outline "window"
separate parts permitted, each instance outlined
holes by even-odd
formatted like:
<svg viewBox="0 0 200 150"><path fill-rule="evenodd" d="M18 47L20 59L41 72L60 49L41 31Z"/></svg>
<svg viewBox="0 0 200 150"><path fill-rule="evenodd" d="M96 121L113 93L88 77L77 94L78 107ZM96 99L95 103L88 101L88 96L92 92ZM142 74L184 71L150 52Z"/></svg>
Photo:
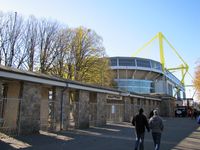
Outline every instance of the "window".
<svg viewBox="0 0 200 150"><path fill-rule="evenodd" d="M123 80L125 79L120 79L122 80L118 80L117 83L118 89L119 89L131 92L142 93L150 93L155 91L155 85L151 82L153 81L147 80L143 80L129 79Z"/></svg>
<svg viewBox="0 0 200 150"><path fill-rule="evenodd" d="M111 58L110 62L111 66L117 66L117 59L115 58Z"/></svg>
<svg viewBox="0 0 200 150"><path fill-rule="evenodd" d="M130 59L124 58L120 58L119 61L119 66L135 66L135 59L132 59L128 58Z"/></svg>
<svg viewBox="0 0 200 150"><path fill-rule="evenodd" d="M140 67L146 67L150 68L150 61L148 60L141 59L137 59L137 66Z"/></svg>
<svg viewBox="0 0 200 150"><path fill-rule="evenodd" d="M160 63L155 61L151 61L151 64L153 69L162 70L162 67Z"/></svg>

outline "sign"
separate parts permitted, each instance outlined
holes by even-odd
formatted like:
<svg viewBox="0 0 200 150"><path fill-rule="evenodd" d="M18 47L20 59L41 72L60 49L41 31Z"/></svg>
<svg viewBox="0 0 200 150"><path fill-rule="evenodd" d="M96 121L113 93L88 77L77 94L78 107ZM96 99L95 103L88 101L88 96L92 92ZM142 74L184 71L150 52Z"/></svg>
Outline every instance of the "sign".
<svg viewBox="0 0 200 150"><path fill-rule="evenodd" d="M106 99L113 100L122 100L122 96L118 95L110 95L108 93Z"/></svg>

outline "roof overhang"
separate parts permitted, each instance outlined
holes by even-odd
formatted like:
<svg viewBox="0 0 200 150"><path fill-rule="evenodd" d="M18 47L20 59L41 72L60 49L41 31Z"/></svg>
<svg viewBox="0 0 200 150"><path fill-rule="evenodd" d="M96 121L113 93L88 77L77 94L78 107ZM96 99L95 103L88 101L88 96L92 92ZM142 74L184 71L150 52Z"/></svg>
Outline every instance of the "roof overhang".
<svg viewBox="0 0 200 150"><path fill-rule="evenodd" d="M6 79L9 80L14 80L31 82L35 83L48 85L52 86L56 86L66 88L78 89L83 90L95 92L110 94L117 95L134 97L139 98L156 100L160 100L161 99L151 97L134 94L131 94L127 92L118 90L116 89L101 87L91 85L78 82L74 81L57 78L50 76L42 74L41 75L31 72L24 72L17 69L14 69L0 66L0 78Z"/></svg>
<svg viewBox="0 0 200 150"><path fill-rule="evenodd" d="M120 95L121 92L117 90L113 89L104 88L102 87L98 87L81 83L77 82L70 81L70 80L59 79L55 80L57 79L46 76L45 77L41 76L41 78L37 73L37 75L33 73L29 74L28 72L27 74L19 71L7 70L6 68L5 70L1 68L0 71L0 77L5 79L14 80L24 81L31 82L35 83L48 85L61 87L66 88L78 89L83 90L96 92L112 94L116 95Z"/></svg>
<svg viewBox="0 0 200 150"><path fill-rule="evenodd" d="M32 82L37 83L51 85L53 86L66 87L66 83L64 82L52 80L43 78L41 78L34 76L29 76L25 74L19 74L12 72L2 71L1 69L0 73L0 77L5 78L7 78L17 80Z"/></svg>

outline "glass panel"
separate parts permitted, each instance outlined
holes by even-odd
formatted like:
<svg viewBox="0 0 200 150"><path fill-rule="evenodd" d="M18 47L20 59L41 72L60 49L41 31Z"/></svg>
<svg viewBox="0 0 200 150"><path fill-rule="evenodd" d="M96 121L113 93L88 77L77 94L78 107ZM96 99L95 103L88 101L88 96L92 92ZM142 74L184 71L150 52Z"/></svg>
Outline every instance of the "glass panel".
<svg viewBox="0 0 200 150"><path fill-rule="evenodd" d="M141 59L137 59L137 66L140 67L146 67L150 68L150 61L149 60Z"/></svg>
<svg viewBox="0 0 200 150"><path fill-rule="evenodd" d="M115 58L111 58L110 61L111 66L117 66L117 59Z"/></svg>
<svg viewBox="0 0 200 150"><path fill-rule="evenodd" d="M162 67L160 63L155 61L151 61L152 68L155 69L160 70L161 72L162 68Z"/></svg>
<svg viewBox="0 0 200 150"><path fill-rule="evenodd" d="M120 58L119 61L119 66L135 66L135 59L125 58Z"/></svg>
<svg viewBox="0 0 200 150"><path fill-rule="evenodd" d="M143 93L152 93L150 92L155 91L155 88L153 83L152 85L152 81L146 80L139 80L127 79L129 80L125 79L127 80L119 80L117 81L118 87L119 89L130 92Z"/></svg>

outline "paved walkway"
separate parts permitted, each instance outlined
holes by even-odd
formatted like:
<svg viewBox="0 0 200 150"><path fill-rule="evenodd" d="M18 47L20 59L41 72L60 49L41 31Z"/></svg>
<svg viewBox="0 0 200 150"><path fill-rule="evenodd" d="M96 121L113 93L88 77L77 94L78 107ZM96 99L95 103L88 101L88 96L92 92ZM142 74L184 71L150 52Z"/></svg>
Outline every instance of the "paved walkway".
<svg viewBox="0 0 200 150"><path fill-rule="evenodd" d="M111 123L107 125L102 127L95 127L85 130L65 131L57 133L49 133L43 132L39 135L22 136L15 138L0 138L0 150L12 150L16 149L33 150L133 150L135 137L134 136L133 128L130 123L126 123L114 124ZM164 131L162 135L161 150L200 150L200 127L195 121L188 118L164 118L164 123L165 127ZM144 147L145 145L145 150L153 150L153 142L150 133L146 133Z"/></svg>

